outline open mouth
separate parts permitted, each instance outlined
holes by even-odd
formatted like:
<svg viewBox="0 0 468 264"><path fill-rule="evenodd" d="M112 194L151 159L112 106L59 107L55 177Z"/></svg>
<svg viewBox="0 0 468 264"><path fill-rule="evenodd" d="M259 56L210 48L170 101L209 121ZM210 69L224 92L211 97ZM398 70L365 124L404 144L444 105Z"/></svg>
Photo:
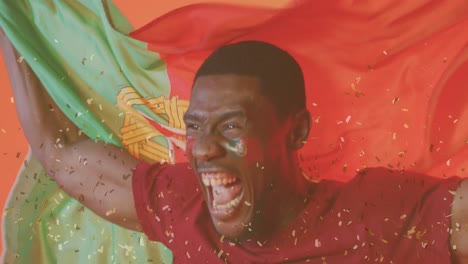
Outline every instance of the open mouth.
<svg viewBox="0 0 468 264"><path fill-rule="evenodd" d="M207 203L212 215L221 220L225 220L234 216L235 212L239 209L243 196L243 188L241 180L239 178L232 174L224 172L211 172L209 173L201 173L201 179L207 191Z"/></svg>

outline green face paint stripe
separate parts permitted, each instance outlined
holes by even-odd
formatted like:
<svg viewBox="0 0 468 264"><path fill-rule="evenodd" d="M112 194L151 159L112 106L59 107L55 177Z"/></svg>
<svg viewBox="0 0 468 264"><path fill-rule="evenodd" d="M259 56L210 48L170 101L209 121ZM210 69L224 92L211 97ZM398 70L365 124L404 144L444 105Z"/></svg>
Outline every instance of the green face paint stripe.
<svg viewBox="0 0 468 264"><path fill-rule="evenodd" d="M244 157L247 155L247 151L248 151L247 147L244 143L240 138L236 138L225 143L223 146L228 151L233 153L239 157Z"/></svg>

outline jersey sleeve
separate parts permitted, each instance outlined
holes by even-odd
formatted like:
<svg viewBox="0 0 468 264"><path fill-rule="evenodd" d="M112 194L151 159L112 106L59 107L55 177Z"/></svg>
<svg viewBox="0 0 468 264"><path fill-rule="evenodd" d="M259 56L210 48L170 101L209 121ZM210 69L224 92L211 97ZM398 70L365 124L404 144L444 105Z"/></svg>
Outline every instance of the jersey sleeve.
<svg viewBox="0 0 468 264"><path fill-rule="evenodd" d="M174 165L164 164L149 164L143 161L137 165L132 178L132 186L136 211L142 230L150 240L166 243L170 242L173 237L172 227L174 222L181 217L184 205L196 194L197 184L196 178L187 163Z"/></svg>

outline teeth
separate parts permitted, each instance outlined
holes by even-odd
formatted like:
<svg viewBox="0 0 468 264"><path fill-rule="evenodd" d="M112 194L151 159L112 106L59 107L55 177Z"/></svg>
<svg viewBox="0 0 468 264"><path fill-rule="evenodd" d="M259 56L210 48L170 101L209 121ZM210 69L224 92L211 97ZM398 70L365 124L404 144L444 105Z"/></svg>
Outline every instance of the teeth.
<svg viewBox="0 0 468 264"><path fill-rule="evenodd" d="M241 199L241 195L239 195L239 196L229 202L228 203L219 205L213 200L213 208L215 208L217 210L224 210L236 208L240 203Z"/></svg>
<svg viewBox="0 0 468 264"><path fill-rule="evenodd" d="M210 186L210 180L205 178L202 178L203 184L206 186Z"/></svg>
<svg viewBox="0 0 468 264"><path fill-rule="evenodd" d="M211 179L210 181L210 185L213 186L217 186L217 184L215 183L217 183L216 179Z"/></svg>
<svg viewBox="0 0 468 264"><path fill-rule="evenodd" d="M203 184L208 187L211 186L213 187L223 185L227 185L235 182L237 179L235 176L223 173L202 173L201 176Z"/></svg>

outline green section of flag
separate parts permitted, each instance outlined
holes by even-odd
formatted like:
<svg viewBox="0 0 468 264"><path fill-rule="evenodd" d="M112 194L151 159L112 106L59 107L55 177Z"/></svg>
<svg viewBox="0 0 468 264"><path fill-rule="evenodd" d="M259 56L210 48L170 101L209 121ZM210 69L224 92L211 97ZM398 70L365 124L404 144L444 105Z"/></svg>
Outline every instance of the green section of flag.
<svg viewBox="0 0 468 264"><path fill-rule="evenodd" d="M23 167L16 182L11 196L5 207L3 216L5 231L4 238L6 249L1 263L16 264L31 264L68 263L72 264L93 263L171 263L172 257L171 251L160 243L148 241L144 234L127 230L107 222L62 192L52 180L45 174L37 160L33 157L28 157L27 167Z"/></svg>
<svg viewBox="0 0 468 264"><path fill-rule="evenodd" d="M156 53L147 50L146 44L128 37L127 33L132 29L129 23L110 1L76 0L59 1L45 0L38 1L31 0L27 1L0 1L0 22L3 29L18 51L30 65L59 106L72 121L93 139L101 139L119 146L119 130L123 121L123 115L116 105L116 97L121 88L130 86L135 88L142 97L149 98L169 95L169 82L165 64ZM156 121L166 125L167 119L155 114L145 107L137 108Z"/></svg>
<svg viewBox="0 0 468 264"><path fill-rule="evenodd" d="M125 114L116 104L116 97L122 87L133 87L143 98L168 97L170 88L165 64L156 53L148 51L145 44L126 36L133 28L109 0L23 0L19 1L0 1L0 25L12 43L38 76L48 91L66 115L92 139L100 139L122 147L120 131ZM5 228L4 261L10 263L171 263L172 253L160 243L148 241L143 234L126 230L101 219L59 189L57 185L47 177L38 163L32 157L28 167L23 168L12 191L3 216ZM142 104L137 109L160 124L167 125L167 116L157 115ZM151 139L161 144L167 144L164 136Z"/></svg>

